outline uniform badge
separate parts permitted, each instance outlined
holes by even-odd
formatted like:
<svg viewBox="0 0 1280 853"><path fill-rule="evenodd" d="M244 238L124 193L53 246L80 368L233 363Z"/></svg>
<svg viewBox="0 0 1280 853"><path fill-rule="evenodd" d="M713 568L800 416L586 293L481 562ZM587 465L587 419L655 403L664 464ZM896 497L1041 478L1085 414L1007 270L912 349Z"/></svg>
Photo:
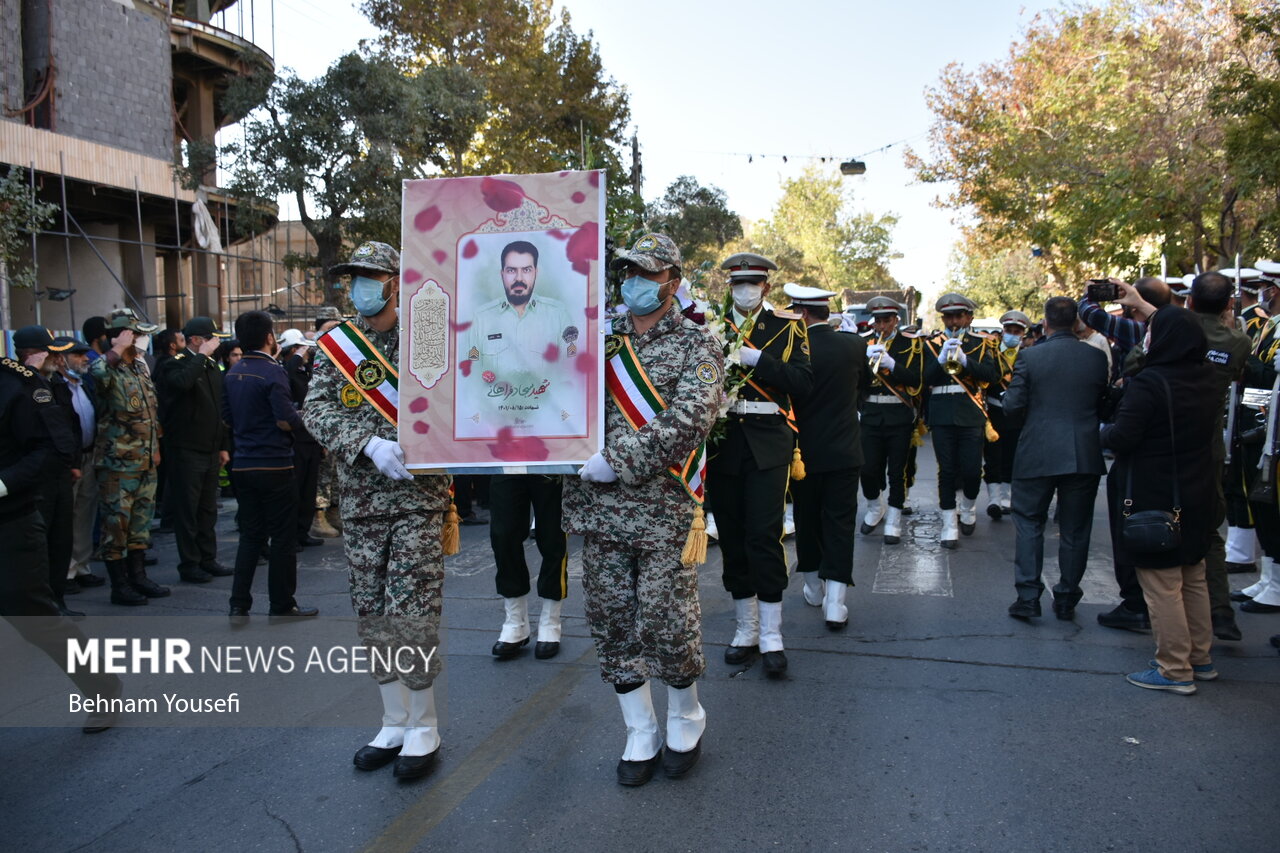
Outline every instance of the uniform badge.
<svg viewBox="0 0 1280 853"><path fill-rule="evenodd" d="M605 351L606 359L611 358L619 353L624 346L620 335L607 335L605 345Z"/></svg>
<svg viewBox="0 0 1280 853"><path fill-rule="evenodd" d="M134 395L129 398L128 404L131 410L137 410L141 408L142 404L140 397L138 395Z"/></svg>
<svg viewBox="0 0 1280 853"><path fill-rule="evenodd" d="M52 394L48 389L42 388L37 388L32 395L33 399L36 403L45 404L52 402Z"/></svg>
<svg viewBox="0 0 1280 853"><path fill-rule="evenodd" d="M809 345L807 339L801 341L800 345L800 349L803 354L807 356L810 354L810 350Z"/></svg>
<svg viewBox="0 0 1280 853"><path fill-rule="evenodd" d="M477 348L473 346L468 352L468 359L473 360L479 360L480 354Z"/></svg>
<svg viewBox="0 0 1280 853"><path fill-rule="evenodd" d="M354 385L348 383L341 388L340 393L340 401L344 407L353 409L359 407L363 401L363 397Z"/></svg>
<svg viewBox="0 0 1280 853"><path fill-rule="evenodd" d="M565 328L562 335L562 339L567 343L566 354L570 357L575 356L577 352L576 341L579 336L579 331L576 327L571 325Z"/></svg>
<svg viewBox="0 0 1280 853"><path fill-rule="evenodd" d="M695 366L695 374L698 379L705 384L713 385L720 381L720 372L716 365L709 361L704 361Z"/></svg>
<svg viewBox="0 0 1280 853"><path fill-rule="evenodd" d="M357 366L355 373L356 382L362 390L372 390L385 382L387 375L386 370L382 364L367 358Z"/></svg>

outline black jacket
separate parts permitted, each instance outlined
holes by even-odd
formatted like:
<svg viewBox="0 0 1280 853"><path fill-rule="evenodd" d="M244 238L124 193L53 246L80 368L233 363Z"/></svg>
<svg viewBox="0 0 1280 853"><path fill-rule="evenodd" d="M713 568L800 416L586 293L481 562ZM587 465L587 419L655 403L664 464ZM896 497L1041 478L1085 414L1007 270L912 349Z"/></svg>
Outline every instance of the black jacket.
<svg viewBox="0 0 1280 853"><path fill-rule="evenodd" d="M874 402L866 399L862 405L861 423L870 426L906 426L915 423L918 417L924 365L924 359L928 357L922 342L919 338L898 332L886 346L887 353L894 359L894 368L890 371L882 370L880 376L872 378L867 393L872 396L894 396L887 386L891 386L908 405L898 402ZM872 340L870 336L863 339L866 343Z"/></svg>
<svg viewBox="0 0 1280 853"><path fill-rule="evenodd" d="M967 363L956 377L947 374L937 359L942 339L926 341L924 355L924 384L933 388L956 385L958 379L981 399L985 386L998 384L1002 375L997 353L998 347L993 339L967 332L962 336L962 348L966 355ZM932 392L928 402L926 419L929 426L951 426L982 427L986 421L986 415L966 393L937 394Z"/></svg>
<svg viewBox="0 0 1280 853"><path fill-rule="evenodd" d="M161 419L164 437L169 448L211 452L230 449L226 427L221 418L223 385L221 371L213 359L189 350L161 362L156 383L160 397Z"/></svg>
<svg viewBox="0 0 1280 853"><path fill-rule="evenodd" d="M0 360L0 482L4 483L6 494L0 498L0 520L10 520L36 509L38 497L51 469L78 450L78 446L55 402L49 385L37 372L5 357Z"/></svg>
<svg viewBox="0 0 1280 853"><path fill-rule="evenodd" d="M312 369L309 359L296 350L282 361L290 390L290 397L296 408L301 411L306 398L311 378ZM294 439L296 444L318 444L305 426L294 431Z"/></svg>
<svg viewBox="0 0 1280 853"><path fill-rule="evenodd" d="M799 428L799 442L806 471L817 473L862 467L863 459L857 410L859 398L871 381L865 341L855 334L839 333L823 322L808 329L813 384L810 391L796 397L796 417Z"/></svg>

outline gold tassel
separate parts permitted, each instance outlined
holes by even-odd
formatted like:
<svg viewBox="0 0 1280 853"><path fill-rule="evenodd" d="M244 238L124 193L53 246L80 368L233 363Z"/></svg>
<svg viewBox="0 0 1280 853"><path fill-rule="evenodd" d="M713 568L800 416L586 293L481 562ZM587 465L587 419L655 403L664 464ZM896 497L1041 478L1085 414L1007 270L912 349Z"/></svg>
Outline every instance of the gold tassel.
<svg viewBox="0 0 1280 853"><path fill-rule="evenodd" d="M987 442L997 442L1000 437L989 419L985 423L985 437Z"/></svg>
<svg viewBox="0 0 1280 853"><path fill-rule="evenodd" d="M790 469L790 479L798 481L803 480L806 475L805 467L802 459L800 450L797 445L793 451L793 457Z"/></svg>
<svg viewBox="0 0 1280 853"><path fill-rule="evenodd" d="M442 528L441 538L442 550L445 557L459 553L460 548L460 531L459 524L460 520L456 510L456 505L451 501L448 511L446 512Z"/></svg>
<svg viewBox="0 0 1280 853"><path fill-rule="evenodd" d="M681 555L682 566L689 567L702 564L706 562L708 544L704 512L702 506L696 506L687 540Z"/></svg>

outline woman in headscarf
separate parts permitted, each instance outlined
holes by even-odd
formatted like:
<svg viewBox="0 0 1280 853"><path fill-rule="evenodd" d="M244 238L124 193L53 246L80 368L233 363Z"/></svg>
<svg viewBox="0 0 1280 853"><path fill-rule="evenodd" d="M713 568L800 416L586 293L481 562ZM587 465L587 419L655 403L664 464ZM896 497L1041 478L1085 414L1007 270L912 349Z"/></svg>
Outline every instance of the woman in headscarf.
<svg viewBox="0 0 1280 853"><path fill-rule="evenodd" d="M1145 367L1131 378L1114 420L1101 434L1101 445L1116 452L1116 459L1108 478L1113 532L1122 529L1125 496L1132 498L1131 512L1175 509L1175 477L1180 511L1181 538L1178 547L1166 552L1129 552L1116 535L1116 557L1135 565L1148 607L1157 648L1149 669L1126 676L1136 686L1190 695L1196 691L1194 681L1217 678L1210 656L1212 632L1204 559L1209 543L1215 472L1210 448L1218 413L1212 367L1205 362L1206 336L1188 310L1169 305L1157 311L1149 325Z"/></svg>

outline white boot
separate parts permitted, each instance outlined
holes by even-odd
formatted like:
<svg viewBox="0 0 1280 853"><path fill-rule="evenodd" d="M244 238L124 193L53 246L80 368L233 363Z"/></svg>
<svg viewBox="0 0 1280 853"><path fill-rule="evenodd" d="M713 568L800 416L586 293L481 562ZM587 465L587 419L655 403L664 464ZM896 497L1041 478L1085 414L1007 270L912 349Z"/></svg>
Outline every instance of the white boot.
<svg viewBox="0 0 1280 853"><path fill-rule="evenodd" d="M958 539L958 525L957 510L953 509L949 510L940 510L941 518L940 544L944 548L955 549Z"/></svg>
<svg viewBox="0 0 1280 853"><path fill-rule="evenodd" d="M514 598L504 598L505 618L498 642L511 643L522 643L530 637L530 629L528 615L528 595Z"/></svg>
<svg viewBox="0 0 1280 853"><path fill-rule="evenodd" d="M696 682L683 690L668 685L667 690L668 704L666 739L668 749L684 753L690 752L697 747L706 727L706 714L698 699Z"/></svg>
<svg viewBox="0 0 1280 853"><path fill-rule="evenodd" d="M409 712L406 704L407 690L398 679L378 686L384 708L381 729L369 743L369 746L385 749L399 747L404 743L406 726Z"/></svg>
<svg viewBox="0 0 1280 853"><path fill-rule="evenodd" d="M406 690L407 694L408 717L401 752L401 757L425 756L437 750L440 745L437 715L435 705L433 687L420 690Z"/></svg>
<svg viewBox="0 0 1280 853"><path fill-rule="evenodd" d="M782 618L782 602L759 602L759 623L760 627L759 645L761 653L784 650L781 632Z"/></svg>
<svg viewBox="0 0 1280 853"><path fill-rule="evenodd" d="M957 505L958 519L960 527L960 532L966 535L971 535L974 531L976 524L976 498L970 499L961 494L957 498Z"/></svg>
<svg viewBox="0 0 1280 853"><path fill-rule="evenodd" d="M823 599L823 589L822 582L819 578L817 572L802 572L801 575L803 579L803 596L806 604L817 607L822 605Z"/></svg>
<svg viewBox="0 0 1280 853"><path fill-rule="evenodd" d="M869 534L878 526L885 516L887 507L886 495L882 492L877 498L869 502L863 521L861 528L861 532L865 535Z"/></svg>
<svg viewBox="0 0 1280 853"><path fill-rule="evenodd" d="M1225 562L1241 565L1256 564L1257 560L1256 554L1257 544L1255 529L1249 528L1229 527L1226 542L1226 549Z"/></svg>
<svg viewBox="0 0 1280 853"><path fill-rule="evenodd" d="M710 512L706 512L704 517L705 529L706 534L709 540L718 540L718 529L715 521L714 514Z"/></svg>
<svg viewBox="0 0 1280 853"><path fill-rule="evenodd" d="M1280 606L1280 568L1274 560L1268 560L1270 571L1266 576L1266 581L1257 592L1252 595L1254 604Z"/></svg>
<svg viewBox="0 0 1280 853"><path fill-rule="evenodd" d="M891 545L900 543L902 530L902 513L901 509L890 506L886 511L884 523L884 542Z"/></svg>
<svg viewBox="0 0 1280 853"><path fill-rule="evenodd" d="M562 629L561 618L562 601L556 600L543 599L539 618L537 643L551 642L558 643L561 638Z"/></svg>
<svg viewBox="0 0 1280 853"><path fill-rule="evenodd" d="M658 720L654 709L649 682L645 682L642 686L624 694L617 694L627 729L627 738L622 761L648 761L658 754L662 744Z"/></svg>
<svg viewBox="0 0 1280 853"><path fill-rule="evenodd" d="M760 621L758 600L755 596L735 601L736 617L736 631L730 646L743 648L758 646L760 639Z"/></svg>
<svg viewBox="0 0 1280 853"><path fill-rule="evenodd" d="M1000 507L1004 515L1011 515L1011 483L1003 483L998 485L1000 486Z"/></svg>
<svg viewBox="0 0 1280 853"><path fill-rule="evenodd" d="M787 503L784 509L783 538L791 536L795 534L794 509L793 504Z"/></svg>
<svg viewBox="0 0 1280 853"><path fill-rule="evenodd" d="M1260 577L1257 582L1241 590L1243 594L1252 598L1270 586L1276 569L1275 561L1268 559L1263 559L1261 567Z"/></svg>
<svg viewBox="0 0 1280 853"><path fill-rule="evenodd" d="M1001 509L1002 491L1000 483L987 482L986 486L987 494L987 502L986 513L993 519L999 519L1002 513Z"/></svg>
<svg viewBox="0 0 1280 853"><path fill-rule="evenodd" d="M825 593L823 601L824 617L828 627L833 630L842 629L848 622L848 610L845 602L848 585L842 582L831 580L825 580Z"/></svg>

